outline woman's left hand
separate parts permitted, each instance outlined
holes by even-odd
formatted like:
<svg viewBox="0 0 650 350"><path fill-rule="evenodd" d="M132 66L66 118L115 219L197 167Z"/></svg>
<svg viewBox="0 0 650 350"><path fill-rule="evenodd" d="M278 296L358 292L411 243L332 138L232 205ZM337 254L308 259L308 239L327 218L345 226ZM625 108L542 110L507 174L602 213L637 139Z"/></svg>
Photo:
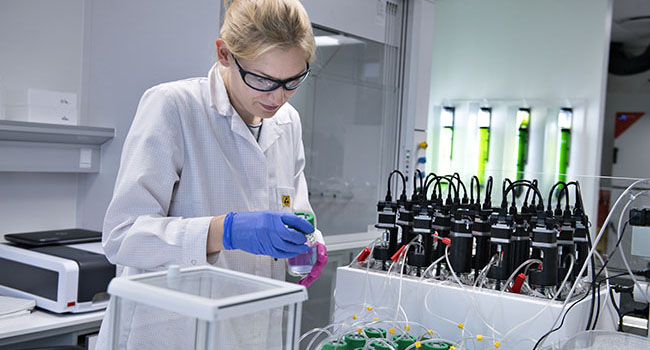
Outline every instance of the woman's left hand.
<svg viewBox="0 0 650 350"><path fill-rule="evenodd" d="M312 268L311 272L306 276L299 281L298 284L308 287L321 276L322 271L325 267L328 259L326 246L320 242L316 242L317 252L317 261Z"/></svg>

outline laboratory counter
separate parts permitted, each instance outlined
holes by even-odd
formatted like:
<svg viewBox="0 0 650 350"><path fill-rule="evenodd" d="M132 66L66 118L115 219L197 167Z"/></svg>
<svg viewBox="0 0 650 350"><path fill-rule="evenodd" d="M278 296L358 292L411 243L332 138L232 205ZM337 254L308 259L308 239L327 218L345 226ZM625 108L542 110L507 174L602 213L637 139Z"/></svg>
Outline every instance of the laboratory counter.
<svg viewBox="0 0 650 350"><path fill-rule="evenodd" d="M31 314L4 318L0 318L0 348L9 350L48 345L64 345L77 344L80 337L96 333L99 329L105 310L75 314L57 314L37 308ZM312 307L326 311L332 307L330 298L334 288L333 282L337 267L348 264L355 251L370 244L377 236L377 232L358 233L324 236L331 261L326 272L318 285L322 287L326 285L327 295L319 295L310 288L314 298L306 303L304 309L307 313L311 303L315 304ZM1 235L0 242L5 242Z"/></svg>
<svg viewBox="0 0 650 350"><path fill-rule="evenodd" d="M40 309L36 309L31 314L4 318L0 318L0 348L5 349L13 349L8 345L15 344L20 344L21 347L27 346L50 345L63 345L76 344L80 336L96 333L99 329L105 310L75 314L59 314L50 312Z"/></svg>

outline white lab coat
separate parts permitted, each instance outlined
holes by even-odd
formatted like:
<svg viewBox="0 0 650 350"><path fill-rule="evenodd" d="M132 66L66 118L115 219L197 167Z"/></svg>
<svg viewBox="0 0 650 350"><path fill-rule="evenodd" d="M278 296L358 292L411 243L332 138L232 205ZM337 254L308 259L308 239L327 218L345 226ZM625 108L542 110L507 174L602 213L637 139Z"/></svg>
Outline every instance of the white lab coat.
<svg viewBox="0 0 650 350"><path fill-rule="evenodd" d="M223 81L215 64L206 78L197 78L162 84L147 90L141 100L124 146L113 197L105 217L102 242L107 259L118 266L117 275L128 275L162 269L172 264L191 266L209 263L220 267L283 280L285 275L285 261L235 250L219 252L206 258L206 241L211 218L232 211L280 210L313 212L308 200L307 185L303 172L305 160L300 119L296 110L287 103L280 108L274 117L264 120L258 142L230 103ZM194 334L189 324L149 325L154 320L169 320L173 316L140 306L127 305L123 308L120 331L120 349L185 349ZM263 338L266 332L277 332L277 322L270 322L267 314L246 319L246 337L251 338L251 330ZM106 348L108 326L108 311L98 338L98 350ZM291 197L291 208L283 207L282 196Z"/></svg>

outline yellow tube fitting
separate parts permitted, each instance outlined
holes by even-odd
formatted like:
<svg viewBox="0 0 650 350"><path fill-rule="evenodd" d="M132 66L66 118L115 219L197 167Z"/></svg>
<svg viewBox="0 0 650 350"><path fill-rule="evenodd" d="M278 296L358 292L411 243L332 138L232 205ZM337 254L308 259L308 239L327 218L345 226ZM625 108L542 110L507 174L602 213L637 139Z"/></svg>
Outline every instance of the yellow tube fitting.
<svg viewBox="0 0 650 350"><path fill-rule="evenodd" d="M456 347L455 346L451 346L450 345L449 350L456 350Z"/></svg>
<svg viewBox="0 0 650 350"><path fill-rule="evenodd" d="M355 313L352 317L353 320L357 320L358 317Z"/></svg>
<svg viewBox="0 0 650 350"><path fill-rule="evenodd" d="M405 328L406 331L410 331L411 329L412 328L408 325L406 325Z"/></svg>
<svg viewBox="0 0 650 350"><path fill-rule="evenodd" d="M389 331L390 334L394 334L395 333L395 329L394 328L390 328Z"/></svg>
<svg viewBox="0 0 650 350"><path fill-rule="evenodd" d="M428 147L428 143L425 141L421 142L418 145L419 148L426 149Z"/></svg>
<svg viewBox="0 0 650 350"><path fill-rule="evenodd" d="M479 335L476 336L476 340L480 342L483 340L483 336L479 334Z"/></svg>
<svg viewBox="0 0 650 350"><path fill-rule="evenodd" d="M421 348L421 346L422 346L420 341L417 341L414 343L416 348Z"/></svg>
<svg viewBox="0 0 650 350"><path fill-rule="evenodd" d="M373 321L375 321L375 322L380 320L378 319L380 318L375 317L374 319L373 317Z"/></svg>
<svg viewBox="0 0 650 350"><path fill-rule="evenodd" d="M494 346L496 347L494 348L499 348L501 344L498 340L497 342L495 342Z"/></svg>
<svg viewBox="0 0 650 350"><path fill-rule="evenodd" d="M464 324L462 323L460 323L456 326L460 329L463 329L464 328Z"/></svg>
<svg viewBox="0 0 650 350"><path fill-rule="evenodd" d="M368 311L372 311L373 309L373 307L369 306L367 308Z"/></svg>
<svg viewBox="0 0 650 350"><path fill-rule="evenodd" d="M363 332L362 328L358 328L357 331L357 333L361 334Z"/></svg>
<svg viewBox="0 0 650 350"><path fill-rule="evenodd" d="M428 333L432 335L434 334L434 331L431 329L430 330L429 328Z"/></svg>

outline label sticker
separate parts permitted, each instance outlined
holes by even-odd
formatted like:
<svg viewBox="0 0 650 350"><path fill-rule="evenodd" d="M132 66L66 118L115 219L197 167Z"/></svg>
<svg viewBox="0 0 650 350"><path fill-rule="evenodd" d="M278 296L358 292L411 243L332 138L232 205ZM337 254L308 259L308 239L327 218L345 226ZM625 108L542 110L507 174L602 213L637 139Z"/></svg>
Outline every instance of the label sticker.
<svg viewBox="0 0 650 350"><path fill-rule="evenodd" d="M283 207L287 207L290 208L291 206L291 199L290 195L282 195L281 198Z"/></svg>

